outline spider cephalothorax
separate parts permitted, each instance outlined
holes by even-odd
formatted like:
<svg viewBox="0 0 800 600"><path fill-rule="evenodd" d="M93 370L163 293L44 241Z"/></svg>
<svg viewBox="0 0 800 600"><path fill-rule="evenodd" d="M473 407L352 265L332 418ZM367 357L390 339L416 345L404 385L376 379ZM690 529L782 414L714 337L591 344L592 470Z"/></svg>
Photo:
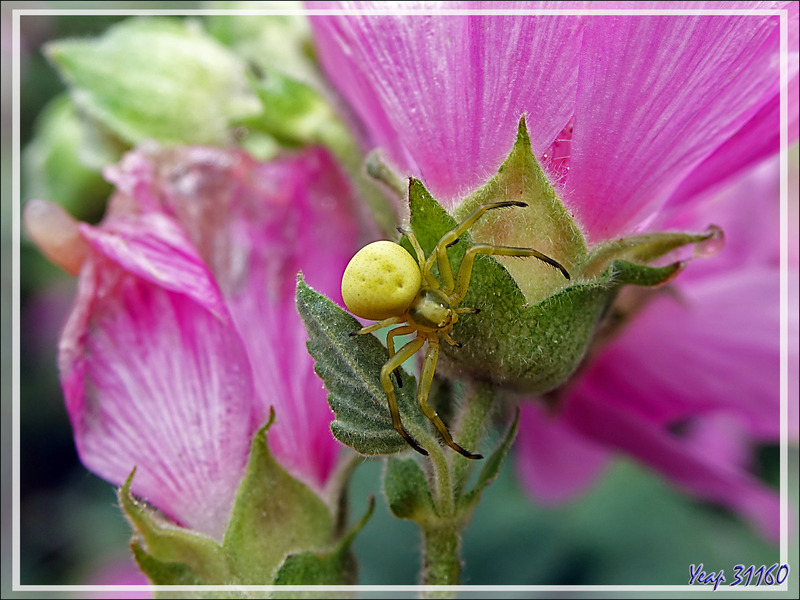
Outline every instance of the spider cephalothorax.
<svg viewBox="0 0 800 600"><path fill-rule="evenodd" d="M364 247L352 258L345 271L342 282L342 295L347 308L356 316L379 321L352 334L366 334L391 325L401 325L387 333L388 360L381 369L380 380L387 397L393 426L412 447L423 455L429 454L405 431L401 421L391 375L396 370L427 343L427 349L421 371L417 394L417 402L424 415L433 422L446 444L467 458L480 459L482 455L470 453L455 442L444 423L427 401L438 357L440 336L453 347L462 346L449 335L461 314L477 314L480 308L459 307L467 292L476 255L481 254L537 258L559 269L568 280L570 276L560 263L533 249L479 244L472 245L465 253L455 278L446 252L487 210L511 206L526 207L525 202L505 201L480 206L450 232L444 234L427 258L412 231L400 230L408 238L417 256L417 261L400 245L387 241L378 241ZM416 337L396 351L394 345L395 336L416 333ZM438 264L440 281L431 273L434 263Z"/></svg>

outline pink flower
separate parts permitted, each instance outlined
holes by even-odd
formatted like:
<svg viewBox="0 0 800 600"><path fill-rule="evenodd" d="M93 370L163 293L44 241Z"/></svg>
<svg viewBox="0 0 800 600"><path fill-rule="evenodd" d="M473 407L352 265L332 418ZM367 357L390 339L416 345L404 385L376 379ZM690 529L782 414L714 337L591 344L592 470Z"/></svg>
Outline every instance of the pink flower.
<svg viewBox="0 0 800 600"><path fill-rule="evenodd" d="M119 486L136 466L132 492L143 497L185 526L220 539L224 532L248 456L252 433L266 422L271 405L278 418L269 435L271 450L285 468L323 495L340 448L328 430L332 415L305 346L305 332L294 305L296 274L301 270L312 285L337 299L341 274L358 241L349 186L326 153L317 150L269 163L257 163L242 152L194 147L175 149L148 148L132 152L106 174L118 188L102 225L79 227L90 250L80 273L78 296L61 341L59 362L62 384L79 454L86 467Z"/></svg>
<svg viewBox="0 0 800 600"><path fill-rule="evenodd" d="M526 406L518 447L523 478L537 494L556 501L582 488L599 470L609 449L629 452L701 497L728 504L752 518L771 534L777 533L777 498L746 473L741 452L743 440L776 441L778 433L778 270L774 194L744 197L733 194L702 203L711 191L778 151L779 63L779 18L774 15L714 16L396 16L356 15L312 18L321 61L362 127L365 146L382 148L401 175L417 175L445 207L453 208L494 174L512 145L519 116L525 112L533 148L590 244L639 231L704 228L714 222L726 229L729 247L720 258L694 262L677 281L682 304L665 294L654 298L621 335L591 358L575 387L567 391L560 412L549 417L537 402ZM798 118L797 3L746 3L743 8L787 8L790 15L790 130L795 136ZM491 8L534 7L530 3L491 3ZM373 3L337 3L338 7L367 8ZM708 3L710 9L739 6ZM789 335L798 336L796 318Z"/></svg>
<svg viewBox="0 0 800 600"><path fill-rule="evenodd" d="M418 175L441 204L452 208L494 174L512 145L519 117L526 112L533 151L546 165L590 241L599 241L642 228L665 202L680 203L777 150L779 79L779 20L777 16L679 17L467 16L469 8L563 8L562 4L503 3L448 3L447 9L464 8L465 16L392 16L369 14L312 18L320 58L334 84L362 123L367 144L383 148L401 173ZM790 12L790 48L797 47L797 3L746 3L743 8L787 8ZM319 7L392 10L389 3L322 3ZM789 125L797 123L797 54L793 54L790 66L794 92ZM726 8L710 2L707 9ZM404 2L397 8L415 7ZM422 2L417 8L434 7ZM697 2L691 8L707 7Z"/></svg>

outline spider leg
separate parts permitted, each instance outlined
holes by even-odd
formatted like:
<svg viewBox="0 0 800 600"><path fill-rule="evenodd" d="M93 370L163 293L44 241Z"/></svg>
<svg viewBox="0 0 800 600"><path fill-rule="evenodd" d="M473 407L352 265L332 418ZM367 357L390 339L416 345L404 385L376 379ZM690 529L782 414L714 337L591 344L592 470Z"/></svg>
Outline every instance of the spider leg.
<svg viewBox="0 0 800 600"><path fill-rule="evenodd" d="M462 343L454 340L446 331L442 330L440 330L440 332L442 336L449 345L455 347L462 347Z"/></svg>
<svg viewBox="0 0 800 600"><path fill-rule="evenodd" d="M446 426L434 409L428 403L427 399L429 394L438 357L439 345L438 337L435 331L427 340L429 344L421 371L417 394L417 401L420 408L427 418L432 421L447 445L467 458L474 459L484 458L479 454L472 454L457 444L453 439Z"/></svg>
<svg viewBox="0 0 800 600"><path fill-rule="evenodd" d="M394 337L398 335L404 335L415 332L417 330L411 326L403 326L390 330L387 334L386 340L389 357L391 359L395 354L394 341ZM402 388L402 379L400 373L399 367L393 371L399 388Z"/></svg>
<svg viewBox="0 0 800 600"><path fill-rule="evenodd" d="M407 319L403 316L397 316L385 319L364 327L357 331L349 333L350 336L361 335L374 332L384 327L405 322Z"/></svg>
<svg viewBox="0 0 800 600"><path fill-rule="evenodd" d="M511 206L524 207L529 206L525 203L517 201L503 201L485 204L477 208L452 230L444 234L431 254L426 261L423 273L428 273L432 267L433 261L438 259L439 271L445 293L451 293L455 285L452 272L446 250L457 242L461 235L467 231L483 214L489 210Z"/></svg>
<svg viewBox="0 0 800 600"><path fill-rule="evenodd" d="M430 287L438 288L439 284L435 277L430 273L430 269L425 270L423 267L426 265L426 260L425 255L413 231L397 227L397 230L408 238L417 256L417 261L422 272L423 278Z"/></svg>
<svg viewBox="0 0 800 600"><path fill-rule="evenodd" d="M493 209L508 207L527 207L528 203L517 201L502 201L498 202L488 203L478 207L472 212L455 228L449 233L454 234L454 238L458 238L465 232L486 212Z"/></svg>
<svg viewBox="0 0 800 600"><path fill-rule="evenodd" d="M396 369L406 360L412 356L425 344L425 337L418 337L403 346L398 352L383 365L380 376L381 383L387 398L393 426L400 435L405 439L408 444L418 452L424 455L428 455L427 451L420 447L418 443L407 433L402 424L396 397L390 375Z"/></svg>
<svg viewBox="0 0 800 600"><path fill-rule="evenodd" d="M459 269L452 303L456 304L462 301L466 295L469 285L476 254L482 254L523 257L534 257L560 270L567 280L571 279L569 274L563 266L553 259L531 248L525 248L476 244L466 251Z"/></svg>

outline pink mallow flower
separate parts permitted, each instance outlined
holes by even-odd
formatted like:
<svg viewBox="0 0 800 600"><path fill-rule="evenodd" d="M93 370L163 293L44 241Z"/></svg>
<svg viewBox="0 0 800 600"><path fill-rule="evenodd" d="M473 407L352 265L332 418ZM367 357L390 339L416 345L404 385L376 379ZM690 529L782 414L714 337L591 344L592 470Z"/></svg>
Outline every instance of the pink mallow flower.
<svg viewBox="0 0 800 600"><path fill-rule="evenodd" d="M226 528L236 491L243 476L253 433L266 422L272 406L277 417L268 437L272 453L289 472L325 497L340 448L328 429L333 416L305 345L307 336L294 305L296 275L301 269L309 283L337 300L342 273L359 240L351 189L327 153L316 149L264 164L239 151L200 147L164 149L153 147L133 151L105 174L117 188L101 225L72 225L84 243L77 298L60 343L58 365L80 459L91 471L119 486L136 466L132 490L182 525L220 540ZM66 218L37 202L26 209L26 226L41 247L63 238L71 241L61 251L79 246Z"/></svg>
<svg viewBox="0 0 800 600"><path fill-rule="evenodd" d="M374 14L397 7L386 3L342 2L335 8L372 9L370 14L312 17L321 62L351 110L367 147L379 147L402 176L419 176L436 199L451 211L493 175L511 148L520 116L526 113L532 148L591 247L605 240L648 231L701 230L713 222L724 228L729 246L719 257L693 261L677 280L676 295L655 295L618 336L589 356L575 386L566 388L554 415L537 402L525 403L517 450L522 478L536 495L556 502L583 488L599 471L609 450L628 452L703 498L733 506L774 536L778 528L778 497L747 472L743 441L776 442L779 436L778 238L774 191L750 184L757 193L732 192L703 203L714 190L779 151L780 21L778 14L654 16L469 16L468 9L563 8L563 3L448 3L444 8L465 10L457 16ZM789 2L683 3L681 8L789 9L789 132L796 139L798 115L798 4ZM601 3L591 8L659 8L657 3ZM432 9L433 3L403 4L399 8ZM797 340L796 313L790 324L790 339ZM792 367L790 388L796 389L797 369Z"/></svg>

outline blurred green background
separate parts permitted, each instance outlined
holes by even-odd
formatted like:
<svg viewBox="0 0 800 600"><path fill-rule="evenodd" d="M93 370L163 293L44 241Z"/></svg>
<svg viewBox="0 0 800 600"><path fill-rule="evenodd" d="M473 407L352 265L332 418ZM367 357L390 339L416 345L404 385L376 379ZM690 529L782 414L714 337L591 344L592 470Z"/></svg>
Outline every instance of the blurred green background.
<svg viewBox="0 0 800 600"><path fill-rule="evenodd" d="M702 562L710 570L724 569L730 575L734 564L771 564L779 560L777 548L763 540L734 515L684 496L659 477L628 460L620 458L591 492L556 509L535 505L518 486L510 462L497 482L490 487L465 534L463 584L480 585L602 584L607 585L683 585L689 581L689 564ZM78 462L57 377L55 346L75 289L72 278L48 263L23 236L20 251L21 338L20 425L21 584L74 584L107 582L119 563L128 565L128 528L116 506L113 487L91 474ZM367 461L357 470L351 490L352 517L362 514L370 493L379 498L376 514L354 543L363 585L397 585L417 583L421 548L416 525L391 517L381 495L382 462ZM39 50L46 40L98 34L123 16L31 16L22 18L21 133L23 148L32 137L38 114L65 88ZM3 264L3 596L10 587L9 467L10 367L10 185L10 91L7 82L10 48L10 8L68 8L78 3L3 3L3 209L2 216ZM68 208L80 219L94 221L100 218L109 187L98 183L87 187L82 202ZM794 510L791 564L797 566L797 448L789 451L790 495ZM774 485L777 481L779 451L773 447L763 449L760 462ZM80 7L163 8L171 3L80 3ZM29 185L22 185L22 202L34 195ZM180 3L181 10L199 3Z"/></svg>

